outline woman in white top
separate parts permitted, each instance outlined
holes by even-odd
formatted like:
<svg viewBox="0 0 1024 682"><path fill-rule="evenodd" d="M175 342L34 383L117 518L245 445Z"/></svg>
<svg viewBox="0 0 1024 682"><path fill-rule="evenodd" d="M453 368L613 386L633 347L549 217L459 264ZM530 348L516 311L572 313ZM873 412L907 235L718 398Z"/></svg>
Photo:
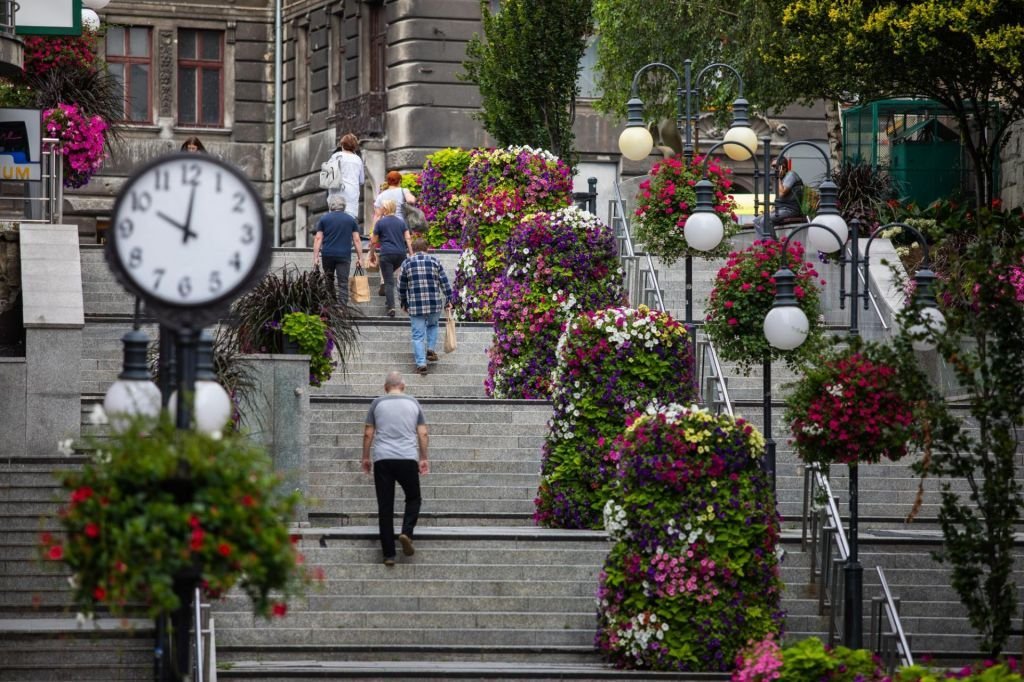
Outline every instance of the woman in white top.
<svg viewBox="0 0 1024 682"><path fill-rule="evenodd" d="M392 170L385 176L385 186L375 199L374 206L374 224L383 215L382 206L383 201L388 200L394 201L396 206L395 215L401 219L405 220L404 207L405 203L416 204L416 198L409 190L401 187L402 175L399 171Z"/></svg>
<svg viewBox="0 0 1024 682"><path fill-rule="evenodd" d="M365 179L364 165L360 156L356 153L358 149L358 139L353 133L347 133L338 140L338 147L332 155L330 161L338 163L343 181L343 185L337 189L328 190L328 200L333 196L342 196L345 200L345 212L358 220L358 211L360 195Z"/></svg>

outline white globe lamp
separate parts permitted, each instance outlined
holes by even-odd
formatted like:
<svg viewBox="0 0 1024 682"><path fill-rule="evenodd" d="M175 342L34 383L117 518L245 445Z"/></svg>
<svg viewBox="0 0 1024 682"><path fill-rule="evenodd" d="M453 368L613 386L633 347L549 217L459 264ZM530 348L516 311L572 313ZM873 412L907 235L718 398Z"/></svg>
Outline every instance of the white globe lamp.
<svg viewBox="0 0 1024 682"><path fill-rule="evenodd" d="M83 6L91 10L98 11L102 10L109 4L110 0L83 0Z"/></svg>
<svg viewBox="0 0 1024 682"><path fill-rule="evenodd" d="M634 96L627 103L627 125L619 136L619 147L622 154L630 160L640 161L646 158L653 150L654 140L649 130L644 126L643 117L643 101Z"/></svg>
<svg viewBox="0 0 1024 682"><path fill-rule="evenodd" d="M95 32L100 28L100 16L92 9L84 8L81 14L81 22L83 29Z"/></svg>
<svg viewBox="0 0 1024 682"><path fill-rule="evenodd" d="M714 212L712 200L714 188L711 182L707 179L703 179L696 184L697 203L693 213L688 218L684 226L684 238L690 247L699 251L710 251L716 248L722 241L724 234L724 226L719 216Z"/></svg>
<svg viewBox="0 0 1024 682"><path fill-rule="evenodd" d="M772 347L782 350L792 350L799 347L806 339L809 332L809 321L806 315L798 305L794 292L795 274L787 267L783 266L774 276L776 283L776 295L774 305L765 317L763 328L766 339Z"/></svg>
<svg viewBox="0 0 1024 682"><path fill-rule="evenodd" d="M837 205L838 187L829 180L825 180L819 186L819 209L808 230L808 243L812 249L825 253L834 253L842 248L849 236L849 228L839 211Z"/></svg>
<svg viewBox="0 0 1024 682"><path fill-rule="evenodd" d="M729 158L735 161L745 161L758 151L758 139L756 134L750 126L748 114L749 102L741 96L733 102L733 122L723 138L724 142L740 143L723 145L724 151Z"/></svg>
<svg viewBox="0 0 1024 682"><path fill-rule="evenodd" d="M134 417L141 416L156 418L161 411L161 397L159 389L150 377L146 360L149 337L140 330L133 330L122 337L124 348L124 357L123 370L105 394L103 406L113 428L119 430L125 429Z"/></svg>

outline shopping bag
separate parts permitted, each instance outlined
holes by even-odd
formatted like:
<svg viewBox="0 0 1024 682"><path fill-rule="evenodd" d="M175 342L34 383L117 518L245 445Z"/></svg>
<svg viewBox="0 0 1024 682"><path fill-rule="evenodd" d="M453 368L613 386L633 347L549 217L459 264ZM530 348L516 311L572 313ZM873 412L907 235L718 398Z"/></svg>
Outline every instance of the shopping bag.
<svg viewBox="0 0 1024 682"><path fill-rule="evenodd" d="M357 303L365 303L370 301L370 295L369 282L365 272L361 266L357 266L355 273L349 279L349 289L352 302Z"/></svg>
<svg viewBox="0 0 1024 682"><path fill-rule="evenodd" d="M452 314L451 308L448 308L446 312L446 319L445 336L443 348L445 353L453 353L457 348L456 326L455 320Z"/></svg>

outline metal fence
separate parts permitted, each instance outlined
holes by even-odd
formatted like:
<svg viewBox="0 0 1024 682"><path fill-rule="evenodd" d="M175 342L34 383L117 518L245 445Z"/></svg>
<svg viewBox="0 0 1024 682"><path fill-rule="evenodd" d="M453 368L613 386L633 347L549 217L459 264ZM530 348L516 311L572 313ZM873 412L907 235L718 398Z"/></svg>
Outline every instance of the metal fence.
<svg viewBox="0 0 1024 682"><path fill-rule="evenodd" d="M42 143L41 176L39 181L14 180L3 180L0 184L0 220L12 222L29 223L63 224L63 161L60 140L53 138L43 138Z"/></svg>

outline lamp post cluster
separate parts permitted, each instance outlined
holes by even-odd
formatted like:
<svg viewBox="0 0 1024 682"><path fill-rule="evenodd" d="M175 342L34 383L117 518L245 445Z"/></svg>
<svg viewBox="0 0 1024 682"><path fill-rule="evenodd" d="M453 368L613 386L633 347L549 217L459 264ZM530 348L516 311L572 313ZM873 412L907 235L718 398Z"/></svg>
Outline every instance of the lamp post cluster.
<svg viewBox="0 0 1024 682"><path fill-rule="evenodd" d="M859 335L858 303L868 310L869 291L860 291L858 275L867 281L870 249L874 239L886 227L909 231L923 247L924 259L915 276L915 296L920 305L922 322L908 330L915 337L914 350L927 350L935 346L928 336L943 331L945 322L936 305L933 289L935 274L930 268L927 242L917 230L903 223L891 223L876 230L865 246L862 260L860 252L860 220L854 219L848 225L838 209L838 188L831 179L831 161L821 146L807 139L787 143L777 154L781 159L794 147L808 146L823 156L827 177L819 186L819 209L809 222L797 225L782 242L780 270L775 273L776 299L764 322L764 334L770 345L781 350L795 350L806 340L810 323L795 297L795 275L786 262L790 239L806 230L808 249L831 254L843 249L849 241L849 256L840 255L841 269L850 264L850 289L840 275L840 308L844 310L846 298L851 298L849 335ZM683 74L661 62L652 62L635 72L627 105L627 124L619 138L619 148L625 157L639 162L652 152L654 141L644 122L644 105L639 96L640 79L651 69L665 69L676 78L676 126L683 140L683 154L687 164L693 160L694 102L705 74L727 70L738 80L738 96L733 105L733 122L724 137L707 151L701 180L696 183L697 205L684 224L684 236L691 249L710 252L720 244L725 229L714 209L714 186L708 179L707 165L711 154L720 147L729 158L738 161L754 160L755 177L763 177L764 221L765 234L775 237L770 205L772 172L770 136L760 139L763 161L757 163L758 139L749 125L747 101L742 97L743 81L734 67L720 63L710 64L692 78L692 60L685 60ZM863 593L863 569L858 560L858 492L857 465L851 464L849 480L849 556L844 568L844 644L855 649L862 647ZM776 444L772 434L772 386L770 357L763 362L763 412L766 443L765 467L775 487ZM692 265L690 256L685 257L685 324L692 330Z"/></svg>
<svg viewBox="0 0 1024 682"><path fill-rule="evenodd" d="M692 74L692 60L686 59L683 73L660 61L647 64L635 73L631 87L631 96L627 103L627 124L619 138L620 151L627 158L637 161L647 158L654 148L654 140L644 121L644 104L639 95L639 86L644 75L655 69L667 70L676 80L676 127L683 141L682 153L687 165L694 159L695 106L699 97L699 88L706 75L726 70L734 76L738 84L738 95L733 104L733 121L723 140L712 148L724 147L725 153L734 160L743 161L755 156L758 142L756 134L750 127L747 113L749 104L743 97L743 81L737 70L728 64L714 63L703 68L694 78ZM714 211L714 191L712 183L707 179L707 159L705 159L703 179L696 184L697 206L684 225L684 237L691 248L700 251L711 251L720 244L724 234L724 227L721 220ZM694 322L692 308L692 256L686 255L685 260L685 323L690 331Z"/></svg>
<svg viewBox="0 0 1024 682"><path fill-rule="evenodd" d="M795 275L786 262L787 249L791 239L804 230L808 232L808 245L811 250L832 253L844 247L849 236L849 260L845 254L840 259L841 265L851 264L849 292L840 287L840 308L844 307L846 297L851 299L849 335L858 336L858 306L862 303L866 311L869 303L869 290L858 291L859 274L867 282L870 261L869 257L871 245L882 231L893 228L909 231L922 246L923 260L914 277L914 295L920 308L921 321L908 330L915 339L913 346L915 350L930 350L934 348L934 335L942 333L945 327L945 320L936 303L933 287L936 276L931 269L927 242L919 231L903 223L890 223L877 229L865 244L862 261L860 257L860 220L852 220L848 231L841 216L828 213L825 220L799 225L791 231L783 243L780 269L774 275L776 286L775 303L764 320L764 334L771 345L782 350L791 350L800 346L806 338L810 323L793 295ZM863 642L863 569L858 556L859 517L858 512L859 489L857 464L849 464L849 555L844 567L844 645L859 649Z"/></svg>

